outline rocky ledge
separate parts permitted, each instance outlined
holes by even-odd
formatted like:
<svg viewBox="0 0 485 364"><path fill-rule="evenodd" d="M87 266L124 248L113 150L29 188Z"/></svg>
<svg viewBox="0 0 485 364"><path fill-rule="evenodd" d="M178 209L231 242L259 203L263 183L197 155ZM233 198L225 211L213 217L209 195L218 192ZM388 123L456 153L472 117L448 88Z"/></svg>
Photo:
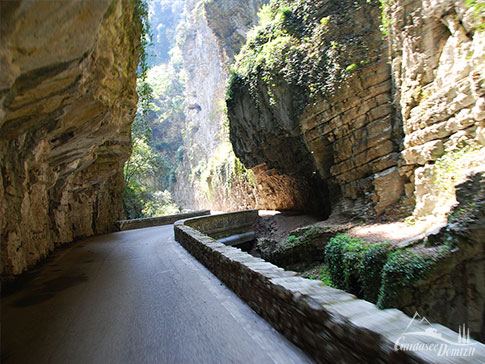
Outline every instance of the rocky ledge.
<svg viewBox="0 0 485 364"><path fill-rule="evenodd" d="M23 1L1 3L1 38L0 59L2 71L0 81L0 209L1 273L4 278L19 274L45 256L56 246L78 238L109 231L115 228L115 222L122 218L123 165L130 153L131 125L136 109L136 73L139 45L139 27L135 15L135 1L88 0L88 1L37 2Z"/></svg>

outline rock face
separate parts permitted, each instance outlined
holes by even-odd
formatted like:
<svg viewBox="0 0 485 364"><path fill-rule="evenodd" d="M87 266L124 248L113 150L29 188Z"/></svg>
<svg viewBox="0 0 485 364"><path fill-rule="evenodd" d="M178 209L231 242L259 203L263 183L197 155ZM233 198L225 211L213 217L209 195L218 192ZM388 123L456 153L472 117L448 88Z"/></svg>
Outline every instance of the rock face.
<svg viewBox="0 0 485 364"><path fill-rule="evenodd" d="M289 193L302 198L303 206L323 213L342 212L361 217L377 217L394 203L416 203L416 216L448 214L455 200L446 198L439 190L448 190L435 182L449 167L449 160L458 165L462 175L484 161L482 151L484 140L484 33L476 30L482 18L462 1L415 1L393 1L384 9L389 25L387 41L380 32L381 22L380 2L376 1L315 1L308 4L273 2L273 20L255 34L242 50L231 85L228 106L232 141L237 156L250 168L272 169L276 174L293 178L297 182ZM459 179L452 176L444 176L452 191Z"/></svg>
<svg viewBox="0 0 485 364"><path fill-rule="evenodd" d="M398 109L396 116L402 120L404 136L402 151L403 162L401 173L410 181L406 189L408 196L416 201L416 215L421 216L432 214L438 215L448 212L456 201L455 197L447 199L440 192L447 187L435 182L440 181L440 167L455 175L452 183L456 183L471 169L485 161L484 154L477 151L484 146L485 108L485 33L477 31L478 25L485 20L463 1L417 1L395 1L387 11L391 20L389 38L392 51L392 73L395 86L394 99ZM467 150L471 158L466 158L466 146L476 151L476 155L472 156L473 151ZM446 164L440 163L441 158ZM453 163L460 165L453 167Z"/></svg>
<svg viewBox="0 0 485 364"><path fill-rule="evenodd" d="M44 257L56 246L78 238L114 230L114 222L122 217L123 165L130 153L131 125L136 109L136 72L139 44L139 28L135 15L135 1L89 1L35 2L25 1L1 3L1 29L0 134L0 229L2 278L20 273Z"/></svg>
<svg viewBox="0 0 485 364"><path fill-rule="evenodd" d="M282 31L280 44L289 38L288 45L276 51L275 60L269 57L263 63L248 70L244 58L237 65L237 74L232 84L228 108L231 125L231 137L236 153L248 167L264 165L295 180L293 194L303 196L301 207L326 215L339 204L342 210L351 205L357 215L375 215L399 199L403 186L397 167L399 156L399 124L392 120L391 90L392 86L390 68L387 62L387 45L379 31L380 13L377 2L336 2L316 1L308 8L301 4L292 8L289 15L278 9L280 20L276 25ZM274 24L263 28L253 41L256 46L249 45L245 50L251 57L253 46L263 56L274 47L282 47L273 40L267 41L260 49L257 42L273 31Z"/></svg>
<svg viewBox="0 0 485 364"><path fill-rule="evenodd" d="M184 157L182 165L178 168L174 199L185 208L208 208L218 210L235 210L252 208L269 209L305 209L305 205L314 200L314 190L320 188L320 181L313 179L303 179L293 174L278 173L275 169L263 163L252 165L252 171L238 171L239 162L234 155L231 147L227 142L228 138L226 126L225 95L226 86L230 76L229 67L245 41L248 30L258 22L257 14L263 4L267 4L268 0L223 1L219 0L208 2L191 0L186 2L187 24L187 33L183 49L184 57L184 68L187 75L187 97L186 120L184 140Z"/></svg>
<svg viewBox="0 0 485 364"><path fill-rule="evenodd" d="M186 74L186 102L184 136L184 156L176 175L177 182L175 186L174 197L175 201L184 208L207 208L219 210L235 210L255 207L256 192L255 185L249 183L246 175L237 175L237 162L227 140L225 105L225 91L229 73L229 65L245 40L246 31L257 21L257 10L267 0L223 1L217 0L210 2L195 0L186 0L185 5L186 15L185 38L182 50L184 61L183 67Z"/></svg>
<svg viewBox="0 0 485 364"><path fill-rule="evenodd" d="M191 174L201 161L207 161L212 153L221 142L221 129L223 114L219 96L224 94L225 71L219 57L219 52L215 38L207 24L204 14L204 6L202 1L188 0L185 4L187 17L185 41L182 49L184 62L183 66L187 76L186 83L186 99L184 144L185 155L176 175L177 180L174 197L178 204L186 208L197 208L204 204L200 201L204 196L197 196L191 180Z"/></svg>
<svg viewBox="0 0 485 364"><path fill-rule="evenodd" d="M449 218L449 224L441 229L437 234L428 236L428 249L444 249L439 245L445 242L451 247L450 252L442 259L437 261L436 266L426 277L412 287L404 287L397 292L395 301L392 305L411 315L417 311L426 316L430 321L441 323L451 328L455 328L465 323L469 329L471 336L485 343L485 192L485 166L470 172L465 181L457 186L457 196L458 204L454 208Z"/></svg>

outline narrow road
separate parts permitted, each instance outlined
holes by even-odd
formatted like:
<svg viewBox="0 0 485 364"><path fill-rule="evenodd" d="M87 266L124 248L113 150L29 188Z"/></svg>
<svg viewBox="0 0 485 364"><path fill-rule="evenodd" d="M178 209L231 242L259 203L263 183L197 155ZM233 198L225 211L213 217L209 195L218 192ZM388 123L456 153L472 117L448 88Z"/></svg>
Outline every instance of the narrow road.
<svg viewBox="0 0 485 364"><path fill-rule="evenodd" d="M179 245L173 239L173 225L114 233L81 241L59 250L43 264L30 273L14 286L2 291L1 316L1 363L50 363L83 363L117 363L211 363L310 363L309 358L278 333Z"/></svg>

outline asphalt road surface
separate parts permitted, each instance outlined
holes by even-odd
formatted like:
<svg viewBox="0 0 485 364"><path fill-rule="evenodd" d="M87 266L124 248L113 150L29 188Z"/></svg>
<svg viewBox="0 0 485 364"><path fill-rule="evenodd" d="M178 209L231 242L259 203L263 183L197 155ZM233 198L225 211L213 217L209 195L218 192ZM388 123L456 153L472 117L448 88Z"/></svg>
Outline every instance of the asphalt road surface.
<svg viewBox="0 0 485 364"><path fill-rule="evenodd" d="M245 363L311 363L308 357L278 333L179 245L173 239L173 225L115 233L88 239L58 250L49 259L12 286L3 289L1 308L1 363L50 363L80 363L84 364L93 363Z"/></svg>

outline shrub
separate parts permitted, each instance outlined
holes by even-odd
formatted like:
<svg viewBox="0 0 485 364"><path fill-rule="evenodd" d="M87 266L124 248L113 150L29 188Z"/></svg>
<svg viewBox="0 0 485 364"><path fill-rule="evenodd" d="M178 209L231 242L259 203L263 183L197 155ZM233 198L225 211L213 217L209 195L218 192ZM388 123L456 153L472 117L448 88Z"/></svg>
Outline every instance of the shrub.
<svg viewBox="0 0 485 364"><path fill-rule="evenodd" d="M390 244L386 242L377 243L370 246L365 253L361 262L361 271L360 280L362 284L363 296L364 299L374 303L377 302L379 290L381 285L381 277L383 268L388 258L390 248Z"/></svg>
<svg viewBox="0 0 485 364"><path fill-rule="evenodd" d="M342 262L343 260L343 246L348 239L351 239L346 235L338 235L331 239L327 245L325 249L325 262L327 263L329 274L333 283L339 288L344 287L344 271Z"/></svg>
<svg viewBox="0 0 485 364"><path fill-rule="evenodd" d="M347 291L372 302L376 302L380 286L382 269L387 259L390 246L387 242L373 244L361 239L352 238L344 234L340 234L330 240L325 250L325 258L328 268L328 272L331 280L336 287Z"/></svg>
<svg viewBox="0 0 485 364"><path fill-rule="evenodd" d="M415 252L410 249L394 251L389 257L382 270L382 279L377 304L379 308L383 308L395 306L395 302L398 292L402 292L402 288L411 287L413 283L424 277L429 270L432 260L427 261L426 256Z"/></svg>

